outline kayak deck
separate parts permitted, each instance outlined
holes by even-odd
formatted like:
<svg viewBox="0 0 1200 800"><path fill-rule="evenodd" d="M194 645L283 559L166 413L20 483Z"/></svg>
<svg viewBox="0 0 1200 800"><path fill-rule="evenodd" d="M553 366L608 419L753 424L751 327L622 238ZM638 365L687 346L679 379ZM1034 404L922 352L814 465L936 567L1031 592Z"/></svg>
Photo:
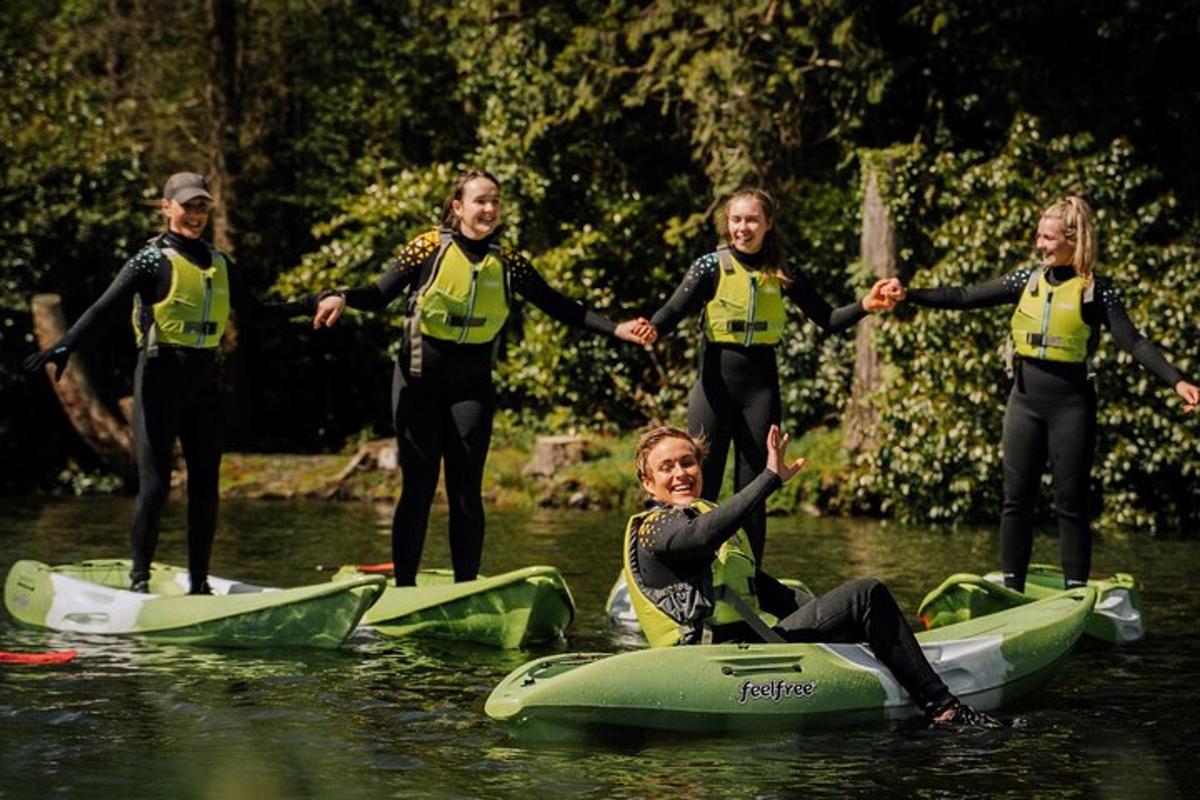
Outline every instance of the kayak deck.
<svg viewBox="0 0 1200 800"><path fill-rule="evenodd" d="M19 561L11 568L5 584L5 607L17 621L31 626L71 632L141 636L154 641L236 647L292 646L337 647L346 639L368 607L381 596L386 580L378 576L363 576L342 581L287 589L266 588L215 577L208 578L214 595L188 596L189 580L185 569L161 564L151 565L150 594L127 591L130 562L122 559L106 559L52 567L38 561Z"/></svg>

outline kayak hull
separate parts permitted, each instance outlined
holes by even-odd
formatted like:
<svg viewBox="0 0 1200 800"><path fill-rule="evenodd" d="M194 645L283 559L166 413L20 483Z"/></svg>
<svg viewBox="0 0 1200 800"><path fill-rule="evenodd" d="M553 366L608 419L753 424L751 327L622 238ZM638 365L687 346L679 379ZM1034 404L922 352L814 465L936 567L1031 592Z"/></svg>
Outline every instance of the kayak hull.
<svg viewBox="0 0 1200 800"><path fill-rule="evenodd" d="M151 565L150 594L128 592L129 560L107 559L52 567L37 561L18 561L10 570L5 586L5 605L12 617L25 625L61 631L107 635L132 635L159 642L226 647L281 647L304 646L338 648L358 624L363 613L379 598L387 581L379 576L359 577L342 581L287 589L269 589L210 576L211 596L189 596L187 570L162 564Z"/></svg>
<svg viewBox="0 0 1200 800"><path fill-rule="evenodd" d="M819 729L908 717L920 713L905 691L864 645L830 644L731 644L649 649L613 655L583 653L557 655L532 661L506 676L486 700L485 713L507 723L520 735L561 736L567 731L634 729L708 734ZM1095 598L1095 590L1082 589L982 618L919 634L918 639L929 662L958 697L982 710L1005 706L1041 686L1077 642Z"/></svg>
<svg viewBox="0 0 1200 800"><path fill-rule="evenodd" d="M975 576L963 574L953 575L927 595L918 609L918 616L928 628L934 628L991 613L1055 595L1064 590L1063 572L1056 566L1035 564L1030 567L1024 594L1003 587L1003 575L997 571L984 576L986 584L977 583ZM1084 635L1088 640L1110 644L1128 644L1144 638L1145 631L1140 598L1133 577L1123 572L1109 577L1089 580L1088 585L1097 590L1097 600L1085 627Z"/></svg>
<svg viewBox="0 0 1200 800"><path fill-rule="evenodd" d="M363 617L363 623L388 636L401 637L412 636L467 641L504 649L514 649L560 639L574 618L575 604L567 584L557 569L546 566L532 566L495 576L456 583L452 572L445 570L425 570L418 573L416 587L388 586L379 601ZM356 574L352 568L342 568L338 576Z"/></svg>

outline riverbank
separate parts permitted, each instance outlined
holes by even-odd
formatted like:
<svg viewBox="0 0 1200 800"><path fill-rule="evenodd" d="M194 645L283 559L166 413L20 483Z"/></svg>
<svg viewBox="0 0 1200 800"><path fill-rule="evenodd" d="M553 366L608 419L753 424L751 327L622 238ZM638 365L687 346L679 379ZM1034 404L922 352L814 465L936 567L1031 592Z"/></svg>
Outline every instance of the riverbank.
<svg viewBox="0 0 1200 800"><path fill-rule="evenodd" d="M640 488L632 478L632 455L637 435L584 437L580 461L559 467L551 477L525 474L533 455L533 442L499 443L491 449L485 469L483 496L488 505L501 508L570 508L586 510L618 510L636 507L641 499ZM352 501L394 502L402 483L388 439L361 444L353 454L311 455L226 453L222 463L220 488L223 498L288 499L311 498ZM800 475L772 497L770 508L777 513L823 514L844 511L848 500L841 490L852 467L842 446L840 430L816 429L805 434L791 451L808 459ZM445 503L444 487L440 485L434 502ZM733 468L727 466L727 485Z"/></svg>

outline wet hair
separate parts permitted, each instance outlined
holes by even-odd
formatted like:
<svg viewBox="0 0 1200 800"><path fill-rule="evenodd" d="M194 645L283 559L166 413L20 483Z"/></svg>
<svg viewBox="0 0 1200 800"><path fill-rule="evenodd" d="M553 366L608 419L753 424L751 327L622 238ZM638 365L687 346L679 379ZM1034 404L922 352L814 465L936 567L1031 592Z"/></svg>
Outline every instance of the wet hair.
<svg viewBox="0 0 1200 800"><path fill-rule="evenodd" d="M757 200L765 218L772 225L764 237L761 252L765 271L775 275L786 285L790 280L786 267L782 238L776 223L776 203L770 193L763 188L746 186L738 189L718 208L715 221L721 243L732 247L728 218L730 208L736 200L746 198Z"/></svg>
<svg viewBox="0 0 1200 800"><path fill-rule="evenodd" d="M638 480L643 480L650 474L647 462L649 453L659 442L669 438L679 438L687 441L692 445L699 460L703 462L708 453L709 446L706 436L693 436L686 430L672 426L659 426L647 430L641 434L635 447L635 462Z"/></svg>
<svg viewBox="0 0 1200 800"><path fill-rule="evenodd" d="M484 178L492 182L500 190L501 185L498 179L491 173L485 170L466 170L459 175L443 204L442 219L442 226L458 232L461 225L461 219L454 213L453 206L455 200L461 201L465 185L476 178Z"/></svg>
<svg viewBox="0 0 1200 800"><path fill-rule="evenodd" d="M1077 274L1089 284L1093 279L1093 270L1097 246L1093 220L1094 216L1090 207L1083 198L1075 195L1068 195L1049 206L1041 213L1041 219L1058 219L1062 222L1065 239L1074 246L1072 264Z"/></svg>

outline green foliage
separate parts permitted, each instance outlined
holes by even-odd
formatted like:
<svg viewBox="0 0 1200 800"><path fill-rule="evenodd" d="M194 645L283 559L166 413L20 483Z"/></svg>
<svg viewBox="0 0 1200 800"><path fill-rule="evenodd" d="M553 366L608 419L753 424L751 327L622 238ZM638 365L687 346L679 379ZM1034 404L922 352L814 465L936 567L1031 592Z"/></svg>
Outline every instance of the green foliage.
<svg viewBox="0 0 1200 800"><path fill-rule="evenodd" d="M963 285L986 280L1031 263L1032 241L1041 209L1066 192L1084 192L1096 211L1101 252L1097 269L1122 291L1130 318L1185 372L1195 369L1200 352L1196 323L1200 302L1200 250L1180 242L1184 229L1175 198L1162 192L1156 173L1138 163L1126 141L1099 144L1087 135L1046 138L1037 120L1023 116L1014 123L1007 145L996 155L945 152L921 160L921 170L904 170L914 226L927 233L914 248L914 264L931 264L914 275L913 285ZM878 341L886 361L898 365L879 401L881 447L860 457L859 498L903 519L946 521L995 518L1001 501L1000 431L1008 384L1001 358L1011 307L964 312L924 310L891 318L882 327ZM1180 454L1194 452L1200 440L1194 421L1180 414L1177 398L1104 335L1095 359L1100 406L1098 451L1094 473L1105 488L1107 506L1103 521L1152 529L1178 525L1197 513L1195 463Z"/></svg>

